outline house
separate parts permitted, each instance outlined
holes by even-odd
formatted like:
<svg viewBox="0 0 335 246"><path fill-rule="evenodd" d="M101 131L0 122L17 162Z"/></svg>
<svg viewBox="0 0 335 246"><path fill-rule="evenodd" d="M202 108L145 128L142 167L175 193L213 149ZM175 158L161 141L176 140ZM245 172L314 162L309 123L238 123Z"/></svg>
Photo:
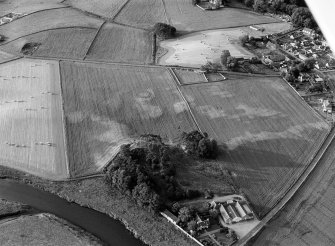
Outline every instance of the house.
<svg viewBox="0 0 335 246"><path fill-rule="evenodd" d="M235 208L238 213L242 219L243 220L247 219L248 217L246 213L242 207L239 202L236 202L235 204Z"/></svg>
<svg viewBox="0 0 335 246"><path fill-rule="evenodd" d="M305 28L302 30L303 34L304 34L308 36L315 36L315 31L309 28Z"/></svg>
<svg viewBox="0 0 335 246"><path fill-rule="evenodd" d="M210 225L209 218L205 219L207 220L202 220L198 214L196 214L196 220L197 226L197 230L200 230L207 229L209 226Z"/></svg>
<svg viewBox="0 0 335 246"><path fill-rule="evenodd" d="M227 207L227 211L229 215L232 220L232 222L240 222L242 219L238 214L235 209L232 205L228 205Z"/></svg>
<svg viewBox="0 0 335 246"><path fill-rule="evenodd" d="M315 83L322 83L324 80L322 78L318 77L314 79L315 81Z"/></svg>
<svg viewBox="0 0 335 246"><path fill-rule="evenodd" d="M323 99L322 106L323 112L332 113L332 109L333 103L331 100L327 99L325 99L324 101Z"/></svg>
<svg viewBox="0 0 335 246"><path fill-rule="evenodd" d="M225 223L227 224L231 224L232 222L232 220L226 210L224 206L222 204L219 209L221 215L220 218L222 217L222 218L224 222Z"/></svg>
<svg viewBox="0 0 335 246"><path fill-rule="evenodd" d="M268 41L266 45L267 48L271 50L276 50L277 48L276 44L275 44L270 41Z"/></svg>
<svg viewBox="0 0 335 246"><path fill-rule="evenodd" d="M302 82L306 82L309 81L310 76L308 74L304 73L302 75L301 73L298 77L298 81L302 83Z"/></svg>

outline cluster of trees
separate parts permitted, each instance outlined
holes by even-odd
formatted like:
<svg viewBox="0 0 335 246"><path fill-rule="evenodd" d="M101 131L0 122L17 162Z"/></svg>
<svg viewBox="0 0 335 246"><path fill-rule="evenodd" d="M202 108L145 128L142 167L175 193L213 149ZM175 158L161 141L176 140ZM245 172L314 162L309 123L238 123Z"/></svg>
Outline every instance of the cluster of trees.
<svg viewBox="0 0 335 246"><path fill-rule="evenodd" d="M207 133L202 134L198 131L194 131L187 133L183 132L182 135L182 144L185 151L188 154L203 158L213 159L217 157L219 151L218 146L216 140L212 139L209 138Z"/></svg>
<svg viewBox="0 0 335 246"><path fill-rule="evenodd" d="M308 72L312 70L314 68L316 60L313 58L309 58L302 62L297 61L293 61L289 70L287 74L286 72L285 79L289 82L293 82L299 77L300 73L304 72Z"/></svg>
<svg viewBox="0 0 335 246"><path fill-rule="evenodd" d="M229 50L223 50L221 54L220 61L222 66L225 67L229 70L235 70L235 67L236 69L238 65L238 61L236 57L231 56Z"/></svg>
<svg viewBox="0 0 335 246"><path fill-rule="evenodd" d="M263 13L267 12L274 13L283 13L291 16L293 25L297 27L317 28L317 25L315 21L304 0L275 0L271 1L265 0L239 0L247 6L253 8L257 12Z"/></svg>
<svg viewBox="0 0 335 246"><path fill-rule="evenodd" d="M209 61L206 64L201 66L200 69L204 71L206 73L207 73L214 72L212 73L218 72L219 69L220 71L220 67L221 68L219 64L213 63Z"/></svg>
<svg viewBox="0 0 335 246"><path fill-rule="evenodd" d="M162 39L166 39L170 38L175 37L176 33L176 28L172 26L165 23L156 23L153 28L153 31L157 36L158 37Z"/></svg>
<svg viewBox="0 0 335 246"><path fill-rule="evenodd" d="M151 211L155 212L161 209L163 205L168 201L176 201L187 198L189 199L197 197L202 194L197 190L188 189L184 190L175 179L176 171L176 163L183 159L184 152L179 147L166 145L162 141L160 137L156 135L146 135L140 145L132 145L128 144L122 146L118 155L114 160L112 165L106 171L106 181L113 187L118 189L122 192L133 198L139 206L147 208ZM208 156L212 157L214 152L213 147L214 142L201 135L201 139L197 142L197 153L204 158ZM185 136L185 140L190 138Z"/></svg>

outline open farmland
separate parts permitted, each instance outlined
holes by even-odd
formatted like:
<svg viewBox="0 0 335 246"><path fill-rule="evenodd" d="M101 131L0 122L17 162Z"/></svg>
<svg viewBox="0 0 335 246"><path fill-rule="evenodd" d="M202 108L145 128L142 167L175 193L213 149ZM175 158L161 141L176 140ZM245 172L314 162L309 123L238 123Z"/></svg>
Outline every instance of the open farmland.
<svg viewBox="0 0 335 246"><path fill-rule="evenodd" d="M96 29L88 28L67 28L63 29L59 29L41 32L20 38L11 42L1 46L1 49L13 54L22 55L21 50L23 46L27 43L35 42L41 44L38 49L32 54L37 56L65 58L82 59L84 58L89 47L94 38L97 31Z"/></svg>
<svg viewBox="0 0 335 246"><path fill-rule="evenodd" d="M231 79L218 83L213 84L209 83L183 86L182 90L190 104L196 119L201 129L218 140L220 144L227 147L228 153L222 160L232 172L237 184L243 191L261 216L267 213L294 181L302 172L321 145L329 130L328 124L302 100L298 96L280 77L244 77L238 79Z"/></svg>
<svg viewBox="0 0 335 246"><path fill-rule="evenodd" d="M159 64L164 65L175 65L186 66L199 67L209 61L216 63L220 63L220 57L222 50L229 50L231 55L237 57L251 58L251 57L255 56L242 46L238 40L245 32L239 29L231 29L227 29L207 31L198 32L186 35L183 36L177 39L165 40L160 42L160 46L169 51L159 59Z"/></svg>
<svg viewBox="0 0 335 246"><path fill-rule="evenodd" d="M307 246L311 245L326 246L335 245L335 228L334 224L335 212L334 204L335 196L335 142L333 141L311 174L293 197L271 222L265 228L255 242L254 245L264 246L271 245L296 245Z"/></svg>
<svg viewBox="0 0 335 246"><path fill-rule="evenodd" d="M189 84L196 83L207 82L203 73L197 73L191 70L191 71L185 69L181 69L175 68L177 69L173 69L173 71L176 76L182 85L183 84Z"/></svg>
<svg viewBox="0 0 335 246"><path fill-rule="evenodd" d="M148 64L153 62L152 49L152 42L153 44L152 36L149 32L129 27L126 27L109 23L104 25L97 36L87 56L87 60L98 60L118 62L132 63L143 64Z"/></svg>
<svg viewBox="0 0 335 246"><path fill-rule="evenodd" d="M0 63L3 62L10 60L16 57L14 54L9 53L5 52L2 50L0 50Z"/></svg>
<svg viewBox="0 0 335 246"><path fill-rule="evenodd" d="M159 134L167 141L175 141L182 131L189 131L196 128L184 102L178 93L175 83L166 68L137 67L69 62L61 62L61 68L62 84L68 142L69 169L72 176L93 172L105 165L115 154L119 145L126 142L142 134Z"/></svg>
<svg viewBox="0 0 335 246"><path fill-rule="evenodd" d="M21 59L0 65L0 81L1 85L0 96L1 115L0 120L0 164L52 179L60 179L68 177L63 124L62 103L58 63L56 62Z"/></svg>
<svg viewBox="0 0 335 246"><path fill-rule="evenodd" d="M0 33L8 37L7 42L20 37L42 31L55 28L70 27L85 27L98 28L102 24L102 20L87 16L80 12L76 10L67 8L60 9L48 10L32 14L19 19L7 24L0 26Z"/></svg>
<svg viewBox="0 0 335 246"><path fill-rule="evenodd" d="M155 23L160 22L168 23L167 18L162 0L130 0L122 10L117 16L115 20L121 23L142 28L152 28Z"/></svg>
<svg viewBox="0 0 335 246"><path fill-rule="evenodd" d="M14 12L17 13L22 13L27 14L38 11L48 9L64 7L64 6L65 5L61 4L62 0L28 0L30 1L24 0L2 0L3 1L0 1L1 5L0 12L0 16L6 15L6 14Z"/></svg>
<svg viewBox="0 0 335 246"><path fill-rule="evenodd" d="M190 0L164 0L168 17L170 19L171 25L175 26L177 30L182 31L196 31L212 29L236 27L246 25L277 22L279 21L271 17L262 15L246 10L226 7L219 10L211 11L205 11L195 6L193 6Z"/></svg>
<svg viewBox="0 0 335 246"><path fill-rule="evenodd" d="M82 10L86 12L92 13L99 16L112 19L119 11L122 6L128 1L126 0L112 0L114 1L108 0L66 0L64 3L67 5L69 5Z"/></svg>

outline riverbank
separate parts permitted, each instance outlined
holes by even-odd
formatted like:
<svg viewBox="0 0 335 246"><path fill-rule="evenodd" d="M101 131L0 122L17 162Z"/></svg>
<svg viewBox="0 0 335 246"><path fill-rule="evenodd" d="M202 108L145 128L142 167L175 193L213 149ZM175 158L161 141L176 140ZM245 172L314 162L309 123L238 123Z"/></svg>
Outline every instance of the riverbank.
<svg viewBox="0 0 335 246"><path fill-rule="evenodd" d="M0 219L7 218L5 217L13 216L25 213L31 212L32 210L32 208L30 206L19 203L18 202L8 201L4 199L0 199Z"/></svg>
<svg viewBox="0 0 335 246"><path fill-rule="evenodd" d="M0 221L0 245L24 245L28 246L41 245L52 245L56 246L71 245L75 246L86 245L93 245L95 246L102 245L102 242L90 234L75 226L53 215L44 213L39 213L37 214L28 214L7 218Z"/></svg>
<svg viewBox="0 0 335 246"><path fill-rule="evenodd" d="M103 178L97 178L79 181L55 182L42 179L19 171L4 167L0 167L0 178L5 178L14 179L18 181L57 195L71 202L74 202L82 206L88 207L98 211L109 215L114 218L119 220L137 237L149 245L172 246L178 246L183 245L188 246L195 245L189 239L176 229L162 217L150 213L137 206L134 202L124 195L106 185Z"/></svg>

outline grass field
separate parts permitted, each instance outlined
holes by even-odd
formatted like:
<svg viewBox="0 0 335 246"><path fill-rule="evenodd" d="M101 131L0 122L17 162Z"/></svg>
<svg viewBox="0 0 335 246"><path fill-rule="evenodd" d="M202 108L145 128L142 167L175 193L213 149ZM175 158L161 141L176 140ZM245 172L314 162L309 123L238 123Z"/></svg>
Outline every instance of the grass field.
<svg viewBox="0 0 335 246"><path fill-rule="evenodd" d="M241 27L240 29L245 33L249 35L254 37L258 37L266 35L270 35L272 34L281 32L289 30L291 27L291 23L287 22L281 22L277 23L272 23L268 24L254 25L257 27L264 28L264 30L263 32L252 29L249 27Z"/></svg>
<svg viewBox="0 0 335 246"><path fill-rule="evenodd" d="M152 28L155 23L160 22L168 23L167 17L165 13L163 2L162 0L130 0L127 4L117 16L115 20L121 23L142 28Z"/></svg>
<svg viewBox="0 0 335 246"><path fill-rule="evenodd" d="M59 29L42 32L23 37L2 46L1 45L1 49L13 54L22 55L21 50L24 44L32 42L40 43L41 44L37 50L32 54L37 56L54 57L64 58L83 59L90 45L94 38L97 31L96 29L88 28L66 28L64 29Z"/></svg>
<svg viewBox="0 0 335 246"><path fill-rule="evenodd" d="M124 26L112 24L105 24L99 33L87 56L87 59L92 60L101 60L106 61L121 62L143 64L148 64L153 62L152 49L152 42L153 44L152 36L146 31Z"/></svg>
<svg viewBox="0 0 335 246"><path fill-rule="evenodd" d="M166 54L159 59L159 64L164 65L175 65L199 67L209 61L216 63L220 63L220 57L222 50L229 50L232 56L248 58L255 56L253 54L242 46L238 40L245 32L239 29L233 28L231 29L227 29L207 31L198 32L186 35L183 36L177 39L165 40L160 42L160 46L168 50Z"/></svg>
<svg viewBox="0 0 335 246"><path fill-rule="evenodd" d="M57 9L44 11L32 14L28 16L19 19L7 24L0 26L0 33L9 38L5 41L10 41L17 38L37 32L55 28L66 27L71 27L75 26L97 28L102 24L102 20L87 16L80 12L69 8L65 8L61 9Z"/></svg>
<svg viewBox="0 0 335 246"><path fill-rule="evenodd" d="M163 0L165 3L167 14L170 20L172 25L176 27L180 31L195 31L211 29L225 28L264 23L278 22L279 21L271 17L257 14L247 10L238 9L234 8L223 8L219 10L211 11L204 11L197 7L192 5L191 1L187 0Z"/></svg>
<svg viewBox="0 0 335 246"><path fill-rule="evenodd" d="M230 170L237 184L247 196L260 216L268 212L271 208L281 197L292 183L301 173L320 146L329 131L329 127L316 112L310 109L286 83L278 77L263 78L259 77L243 77L239 79L229 79L221 83L184 86L182 90L194 111L195 117L201 129L218 140L222 147L228 148L228 154L219 161L226 162L225 166Z"/></svg>
<svg viewBox="0 0 335 246"><path fill-rule="evenodd" d="M136 67L66 62L61 62L62 85L68 136L70 172L72 176L96 171L109 161L113 157L118 146L141 134L160 134L166 141L174 141L184 131L195 129L193 122L182 99L178 93L175 83L166 69L162 68Z"/></svg>
<svg viewBox="0 0 335 246"><path fill-rule="evenodd" d="M0 16L2 16L12 12L28 14L37 11L47 9L63 7L64 5L61 4L62 0L28 0L30 1L24 0L2 0L1 2L0 0L1 7L0 12Z"/></svg>
<svg viewBox="0 0 335 246"><path fill-rule="evenodd" d="M71 245L75 246L90 245L100 245L90 240L91 235L80 230L66 222L53 216L50 216L46 214L37 214L35 215L24 215L12 220L11 219L5 220L0 223L0 244L4 246L17 245L33 246L40 245L52 245L56 246Z"/></svg>
<svg viewBox="0 0 335 246"><path fill-rule="evenodd" d="M202 73L197 73L193 71L189 71L184 69L173 69L173 71L179 80L181 84L189 84L203 82L207 82L207 81Z"/></svg>
<svg viewBox="0 0 335 246"><path fill-rule="evenodd" d="M1 144L0 151L0 164L52 179L59 179L68 177L65 149L62 115L62 103L58 66L58 62L51 62L22 59L0 65L0 79L1 83L0 100L0 140Z"/></svg>
<svg viewBox="0 0 335 246"><path fill-rule="evenodd" d="M335 228L334 224L335 212L334 204L335 196L335 157L334 153L335 145L334 140L329 148L325 153L322 158L306 181L278 215L266 227L254 243L254 245L264 246L271 245L296 245L307 246L311 245L326 246L335 245Z"/></svg>
<svg viewBox="0 0 335 246"><path fill-rule="evenodd" d="M118 13L120 9L127 1L128 0L112 0L114 1L106 0L66 0L64 3L67 5L69 5L82 10L86 12L92 13L99 16L107 18L112 18Z"/></svg>
<svg viewBox="0 0 335 246"><path fill-rule="evenodd" d="M0 51L0 63L3 62L10 60L16 57L16 55L9 53L5 52L2 48Z"/></svg>
<svg viewBox="0 0 335 246"><path fill-rule="evenodd" d="M213 82L220 81L224 80L224 77L218 73L206 73L205 75L209 82Z"/></svg>

